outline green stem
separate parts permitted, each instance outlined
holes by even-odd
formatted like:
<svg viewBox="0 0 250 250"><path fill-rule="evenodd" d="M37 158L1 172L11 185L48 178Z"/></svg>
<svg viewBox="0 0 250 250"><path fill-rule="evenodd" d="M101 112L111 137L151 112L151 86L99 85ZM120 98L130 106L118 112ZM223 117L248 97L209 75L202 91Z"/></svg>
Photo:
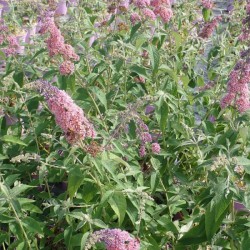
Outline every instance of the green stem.
<svg viewBox="0 0 250 250"><path fill-rule="evenodd" d="M101 113L99 108L94 99L94 98L88 90L87 91L87 92L91 99L99 115L104 127L107 133L108 131L108 129L105 123L102 118L102 113Z"/></svg>
<svg viewBox="0 0 250 250"><path fill-rule="evenodd" d="M23 234L28 245L28 248L31 250L32 250L32 248L29 241L28 237L24 229L21 221L10 199L10 203L9 203L13 211L17 221L21 228Z"/></svg>
<svg viewBox="0 0 250 250"><path fill-rule="evenodd" d="M51 194L48 183L47 179L45 179L45 185L47 189L50 200L52 198Z"/></svg>

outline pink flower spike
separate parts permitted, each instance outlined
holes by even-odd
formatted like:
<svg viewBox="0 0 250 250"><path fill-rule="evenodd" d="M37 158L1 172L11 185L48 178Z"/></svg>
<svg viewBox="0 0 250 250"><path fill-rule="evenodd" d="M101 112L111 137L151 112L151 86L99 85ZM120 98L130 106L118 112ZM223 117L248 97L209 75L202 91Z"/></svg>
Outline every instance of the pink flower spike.
<svg viewBox="0 0 250 250"><path fill-rule="evenodd" d="M135 0L134 3L138 8L144 8L150 5L150 0Z"/></svg>
<svg viewBox="0 0 250 250"><path fill-rule="evenodd" d="M159 14L159 15L164 23L165 23L169 22L173 15L173 13L171 9L172 8L165 7L161 7L157 9L156 8L155 13Z"/></svg>
<svg viewBox="0 0 250 250"><path fill-rule="evenodd" d="M143 11L142 12L143 16L147 19L154 20L156 19L156 15L155 14L151 9L145 8L141 10Z"/></svg>
<svg viewBox="0 0 250 250"><path fill-rule="evenodd" d="M160 145L157 143L152 143L151 147L153 155L154 154L159 154L161 149Z"/></svg>
<svg viewBox="0 0 250 250"><path fill-rule="evenodd" d="M107 250L139 250L140 248L140 243L138 239L132 238L128 232L127 231L123 231L119 229L103 229L93 233L90 237L88 242L85 247L85 250L87 250L91 249L93 245L94 245L98 242L104 242Z"/></svg>
<svg viewBox="0 0 250 250"><path fill-rule="evenodd" d="M94 138L96 135L96 133L93 126L88 120L85 116L83 110L78 106L74 102L70 96L64 91L60 90L46 81L41 80L36 82L37 83L37 87L42 95L46 98L46 101L50 110L55 117L56 122L61 128L64 132L66 139L70 144L74 144L80 141L85 139L85 137L89 137Z"/></svg>
<svg viewBox="0 0 250 250"><path fill-rule="evenodd" d="M140 14L138 14L135 12L131 14L130 19L131 23L134 25L139 22L141 21L141 17L138 15Z"/></svg>
<svg viewBox="0 0 250 250"><path fill-rule="evenodd" d="M70 61L64 61L60 66L59 70L61 75L70 75L74 73L74 64Z"/></svg>
<svg viewBox="0 0 250 250"><path fill-rule="evenodd" d="M146 149L145 145L141 145L139 149L139 155L142 159L142 157L146 156Z"/></svg>
<svg viewBox="0 0 250 250"><path fill-rule="evenodd" d="M214 4L213 5L213 1L211 0L202 0L202 2L201 3L204 8L208 9L212 9Z"/></svg>

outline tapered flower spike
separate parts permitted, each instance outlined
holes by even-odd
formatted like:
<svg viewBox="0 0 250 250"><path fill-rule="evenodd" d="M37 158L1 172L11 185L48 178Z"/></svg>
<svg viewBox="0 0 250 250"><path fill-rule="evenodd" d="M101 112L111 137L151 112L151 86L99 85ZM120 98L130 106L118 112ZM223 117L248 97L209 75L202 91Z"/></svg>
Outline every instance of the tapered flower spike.
<svg viewBox="0 0 250 250"><path fill-rule="evenodd" d="M40 91L40 92L45 98L47 103L50 110L55 116L56 123L59 125L64 132L66 139L70 144L74 144L88 137L94 138L96 135L93 125L89 122L85 115L83 111L80 107L76 105L72 99L65 91L61 90L47 82L48 81L38 80L36 86Z"/></svg>
<svg viewBox="0 0 250 250"><path fill-rule="evenodd" d="M64 38L59 29L56 25L54 21L54 13L52 12L46 12L42 20L42 24L39 32L42 34L49 33L49 37L46 41L49 54L52 57L59 54L63 57L64 61L61 65L59 70L62 75L69 75L73 73L74 71L74 65L72 61L79 61L79 57L75 52L72 46L68 44L65 43Z"/></svg>

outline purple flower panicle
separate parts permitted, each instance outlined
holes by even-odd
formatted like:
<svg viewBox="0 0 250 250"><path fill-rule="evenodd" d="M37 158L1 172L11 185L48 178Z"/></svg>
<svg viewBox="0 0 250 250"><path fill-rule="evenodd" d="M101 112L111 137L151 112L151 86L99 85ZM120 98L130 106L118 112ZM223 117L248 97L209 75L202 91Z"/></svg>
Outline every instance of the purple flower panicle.
<svg viewBox="0 0 250 250"><path fill-rule="evenodd" d="M50 34L49 38L46 40L48 51L49 49L49 55L52 57L59 54L63 57L64 61L60 68L60 73L64 75L68 74L72 74L74 71L74 65L71 61L77 61L79 60L79 56L75 53L73 47L70 45L65 43L64 38L54 21L53 12L47 12L43 18L42 25L40 31L41 34L49 33Z"/></svg>
<svg viewBox="0 0 250 250"><path fill-rule="evenodd" d="M37 81L37 86L40 90L41 94L45 97L47 103L50 110L55 116L56 123L61 127L65 134L66 139L70 144L74 144L81 140L85 140L85 137L90 137L94 138L96 135L93 125L89 122L81 108L75 104L71 97L64 91L60 90L46 81Z"/></svg>
<svg viewBox="0 0 250 250"><path fill-rule="evenodd" d="M212 9L214 4L212 0L202 0L202 2L201 3L204 8L208 9Z"/></svg>
<svg viewBox="0 0 250 250"><path fill-rule="evenodd" d="M103 242L105 245L107 250L139 250L140 248L140 243L138 239L132 238L128 232L118 229L104 229L95 232L91 235L85 247L85 250L91 249L92 246L99 242Z"/></svg>
<svg viewBox="0 0 250 250"><path fill-rule="evenodd" d="M152 143L151 148L153 154L159 154L161 149L160 145L157 143Z"/></svg>
<svg viewBox="0 0 250 250"><path fill-rule="evenodd" d="M219 21L221 20L221 17L217 17L212 20L212 21L205 23L205 25L202 29L198 35L200 37L204 39L206 39L210 37L217 26Z"/></svg>

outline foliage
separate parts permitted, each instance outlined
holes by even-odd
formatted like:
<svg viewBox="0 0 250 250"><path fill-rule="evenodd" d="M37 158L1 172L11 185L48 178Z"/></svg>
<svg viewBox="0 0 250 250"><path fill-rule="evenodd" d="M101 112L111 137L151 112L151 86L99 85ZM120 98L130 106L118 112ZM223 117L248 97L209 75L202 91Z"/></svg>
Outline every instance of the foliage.
<svg viewBox="0 0 250 250"><path fill-rule="evenodd" d="M225 90L229 73L239 58L240 52L247 45L238 41L245 2L235 1L235 10L230 14L224 14L224 20L210 40L203 40L197 36L201 26L196 22L204 13L206 21L213 16L211 12L204 11L197 1L178 1L172 8L174 14L170 22L164 24L160 19L139 22L133 26L129 20L130 10L111 15L111 19L105 20L108 1L79 1L78 5L68 7L68 16L56 16L56 22L67 43L72 45L81 59L75 63L75 72L69 76L60 75L58 65L62 63L60 55L50 58L45 42L47 35L36 34L33 38L33 43L21 43L24 48L24 54L7 56L2 51L6 44L0 46L1 67L0 74L1 98L0 135L0 243L4 249L84 249L90 234L100 229L119 228L140 239L141 249L155 250L160 249L204 249L209 246L213 249L248 249L250 230L249 212L250 206L249 182L250 178L249 112L240 114L232 107L221 109L220 100ZM94 140L86 139L79 144L70 145L66 140L45 99L37 90L35 82L40 79L46 80L60 89L66 91L94 125L97 135ZM19 35L32 26L42 10L49 7L45 0L38 6L29 1L20 6L17 1L11 1L9 15L4 15L5 23L13 34ZM142 123L147 126L154 143L160 143L161 153L153 153L150 142L143 144L140 129ZM205 58L206 73L196 70L197 64ZM207 59L202 54L210 42ZM145 155L140 155L141 145L145 146ZM103 244L97 244L95 249L103 249ZM244 209L238 209L237 204L244 205Z"/></svg>

